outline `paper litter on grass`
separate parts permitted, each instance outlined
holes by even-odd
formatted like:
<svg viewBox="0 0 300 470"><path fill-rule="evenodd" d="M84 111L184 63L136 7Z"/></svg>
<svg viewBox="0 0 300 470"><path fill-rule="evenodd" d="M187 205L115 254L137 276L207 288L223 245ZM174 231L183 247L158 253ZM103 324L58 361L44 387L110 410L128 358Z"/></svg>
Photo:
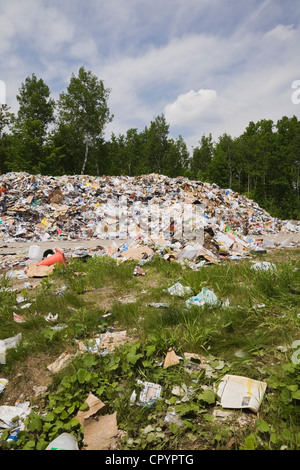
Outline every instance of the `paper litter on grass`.
<svg viewBox="0 0 300 470"><path fill-rule="evenodd" d="M221 400L221 406L224 408L242 409L247 408L255 412L258 412L260 406L267 387L267 383L240 376L230 375L225 375L219 385L217 390L217 394Z"/></svg>

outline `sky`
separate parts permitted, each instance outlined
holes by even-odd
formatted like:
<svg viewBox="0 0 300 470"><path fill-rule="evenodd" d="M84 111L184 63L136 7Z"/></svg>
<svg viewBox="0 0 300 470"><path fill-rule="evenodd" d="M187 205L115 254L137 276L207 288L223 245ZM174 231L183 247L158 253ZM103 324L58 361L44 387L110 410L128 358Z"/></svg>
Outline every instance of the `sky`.
<svg viewBox="0 0 300 470"><path fill-rule="evenodd" d="M142 131L158 116L163 114L169 127L169 136L175 139L181 136L190 150L198 146L202 136L211 134L215 142L224 132L235 138L243 132L251 121L270 119L275 123L284 116L300 118L300 100L294 97L300 98L300 2L296 0L87 0L0 0L0 95L15 114L18 110L17 95L21 84L33 73L47 84L55 101L67 89L72 74L77 75L79 68L83 66L97 76L110 91L108 105L115 119L105 128L105 137L109 140L113 132L117 136L132 128Z"/></svg>

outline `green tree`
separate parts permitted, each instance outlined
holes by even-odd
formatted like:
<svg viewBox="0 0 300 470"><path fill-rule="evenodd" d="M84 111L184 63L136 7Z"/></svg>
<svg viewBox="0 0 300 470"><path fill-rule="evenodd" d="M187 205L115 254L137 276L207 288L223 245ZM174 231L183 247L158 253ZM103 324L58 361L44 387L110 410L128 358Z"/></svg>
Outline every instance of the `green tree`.
<svg viewBox="0 0 300 470"><path fill-rule="evenodd" d="M72 136L79 152L84 148L84 155L81 159L82 163L81 170L81 174L84 174L89 157L90 149L96 146L98 139L102 139L104 130L107 123L111 122L113 118L108 107L108 99L111 90L104 87L104 83L89 71L86 71L84 67L80 67L77 77L72 73L69 85L66 92L61 93L58 102L58 132ZM74 149L74 144L71 148ZM77 151L75 155L77 158Z"/></svg>
<svg viewBox="0 0 300 470"><path fill-rule="evenodd" d="M7 145L8 147L10 137L8 133L12 122L14 117L14 116L9 110L11 109L5 104L0 105L0 171L1 173L5 172L7 167L5 163L6 159Z"/></svg>
<svg viewBox="0 0 300 470"><path fill-rule="evenodd" d="M157 173L161 174L164 167L164 163L169 147L169 126L167 123L164 114L156 117L154 121L151 121L149 128L145 127L146 140L145 153L145 157L147 162L147 166L150 173Z"/></svg>
<svg viewBox="0 0 300 470"><path fill-rule="evenodd" d="M191 162L191 168L192 176L197 179L201 180L205 180L207 177L207 172L208 168L211 163L213 157L214 151L214 146L211 133L207 136L203 135L199 143L198 147L194 148L192 157Z"/></svg>
<svg viewBox="0 0 300 470"><path fill-rule="evenodd" d="M12 127L12 136L7 154L7 165L10 170L15 171L25 171L33 173L41 172L46 169L45 156L45 143L48 137L49 126L54 122L55 101L50 96L50 92L49 88L42 79L38 80L34 73L32 76L26 78L25 83L22 83L17 96L17 100L19 104L19 109Z"/></svg>
<svg viewBox="0 0 300 470"><path fill-rule="evenodd" d="M171 177L185 176L187 169L188 171L190 156L186 144L180 135L177 139L169 139L169 147L166 156L164 164L164 168L163 173L168 176Z"/></svg>

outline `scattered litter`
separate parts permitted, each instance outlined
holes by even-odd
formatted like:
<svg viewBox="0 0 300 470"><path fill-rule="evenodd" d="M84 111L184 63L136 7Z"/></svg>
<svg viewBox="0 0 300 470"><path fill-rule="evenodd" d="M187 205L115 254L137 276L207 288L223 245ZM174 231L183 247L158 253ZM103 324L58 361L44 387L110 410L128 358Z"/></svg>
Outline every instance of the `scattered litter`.
<svg viewBox="0 0 300 470"><path fill-rule="evenodd" d="M148 306L156 308L168 308L169 306L169 304L167 303L149 303Z"/></svg>
<svg viewBox="0 0 300 470"><path fill-rule="evenodd" d="M84 450L109 450L113 449L116 445L118 439L119 433L117 422L117 413L115 413L108 415L93 417L84 420Z"/></svg>
<svg viewBox="0 0 300 470"><path fill-rule="evenodd" d="M232 412L227 412L222 410L216 409L214 409L212 415L213 413L214 418L219 421L224 421L228 419L231 419L233 415L232 416Z"/></svg>
<svg viewBox="0 0 300 470"><path fill-rule="evenodd" d="M291 347L293 350L296 349L292 355L291 359L292 363L297 365L298 364L300 363L300 340L296 340L292 343Z"/></svg>
<svg viewBox="0 0 300 470"><path fill-rule="evenodd" d="M61 324L58 324L52 327L50 327L51 329L56 331L60 331L67 328L68 326L68 325L64 323L59 323Z"/></svg>
<svg viewBox="0 0 300 470"><path fill-rule="evenodd" d="M246 356L245 352L241 350L237 350L235 353L235 356L239 358L244 358Z"/></svg>
<svg viewBox="0 0 300 470"><path fill-rule="evenodd" d="M54 374L58 372L63 368L71 361L74 356L66 352L63 352L55 362L47 366L47 369Z"/></svg>
<svg viewBox="0 0 300 470"><path fill-rule="evenodd" d="M38 397L47 391L47 386L33 386L34 396L37 397Z"/></svg>
<svg viewBox="0 0 300 470"><path fill-rule="evenodd" d="M165 423L171 423L176 425L179 427L183 426L184 423L182 419L176 413L174 409L171 409L171 410L167 412L165 417L164 420Z"/></svg>
<svg viewBox="0 0 300 470"><path fill-rule="evenodd" d="M191 294L192 291L190 287L188 286L183 286L179 281L172 286L169 289L168 287L168 292L172 295L177 295L175 296L183 297L188 294Z"/></svg>
<svg viewBox="0 0 300 470"><path fill-rule="evenodd" d="M137 265L134 269L134 275L136 276L140 276L138 275L144 276L146 275L146 271L145 270L138 266Z"/></svg>
<svg viewBox="0 0 300 470"><path fill-rule="evenodd" d="M25 309L30 307L32 304L30 303L28 303L22 306L20 306L21 309Z"/></svg>
<svg viewBox="0 0 300 470"><path fill-rule="evenodd" d="M252 268L250 269L258 270L269 271L276 270L276 265L273 263L267 262L263 261L265 262L260 262L256 263L250 267Z"/></svg>
<svg viewBox="0 0 300 470"><path fill-rule="evenodd" d="M46 277L52 274L54 269L54 266L44 266L40 265L39 267L36 263L31 263L28 268L25 268L24 272L26 273L28 278L41 278Z"/></svg>
<svg viewBox="0 0 300 470"><path fill-rule="evenodd" d="M251 308L256 309L261 309L266 307L266 305L264 304L256 304L258 305L253 305L253 307Z"/></svg>
<svg viewBox="0 0 300 470"><path fill-rule="evenodd" d="M47 446L46 451L75 451L79 450L78 443L74 435L72 435L68 433L62 433Z"/></svg>
<svg viewBox="0 0 300 470"><path fill-rule="evenodd" d="M106 406L102 401L91 393L90 393L85 401L86 402L88 406L88 410L84 411L79 411L76 416L76 418L79 422L81 426L84 426L84 422L91 417L94 416L101 410Z"/></svg>
<svg viewBox="0 0 300 470"><path fill-rule="evenodd" d="M136 382L140 385L143 385L143 389L140 393L138 401L136 403L137 395L135 391L133 391L133 392L130 399L131 403L135 403L141 406L149 407L153 406L156 402L157 400L161 398L162 388L159 384L157 384L149 382L143 382L139 380Z"/></svg>
<svg viewBox="0 0 300 470"><path fill-rule="evenodd" d="M0 379L0 394L4 391L9 382L7 379L1 378Z"/></svg>
<svg viewBox="0 0 300 470"><path fill-rule="evenodd" d="M36 245L33 245L29 247L28 254L29 259L33 261L34 262L38 262L42 260L43 258L43 250L40 246Z"/></svg>
<svg viewBox="0 0 300 470"><path fill-rule="evenodd" d="M279 346L278 345L277 350L283 353L286 353L288 349L284 346Z"/></svg>
<svg viewBox="0 0 300 470"><path fill-rule="evenodd" d="M217 376L215 372L215 368L210 365L210 359L208 359L203 356L193 353L184 353L185 367L185 369L188 373L199 372L203 370L205 371L205 376L209 378L217 378ZM216 365L216 367L224 368L223 367L223 361L218 361Z"/></svg>
<svg viewBox="0 0 300 470"><path fill-rule="evenodd" d="M24 421L31 412L30 403L28 402L18 404L17 406L12 406L6 405L0 406L0 428L8 429L17 427L20 423ZM18 417L18 422L16 421Z"/></svg>
<svg viewBox="0 0 300 470"><path fill-rule="evenodd" d="M205 287L203 287L200 293L197 295L190 298L186 301L186 306L189 308L193 306L203 306L207 305L212 307L215 306L220 306L221 304L216 295L209 289Z"/></svg>
<svg viewBox="0 0 300 470"><path fill-rule="evenodd" d="M177 402L179 403L181 402L185 402L189 401L192 396L194 392L192 387L187 388L186 384L182 383L181 386L174 386L172 390L172 394L180 398L181 399Z"/></svg>
<svg viewBox="0 0 300 470"><path fill-rule="evenodd" d="M128 296L121 297L117 300L120 302L124 304L136 303L137 300L136 299L134 296L126 295Z"/></svg>
<svg viewBox="0 0 300 470"><path fill-rule="evenodd" d="M221 399L221 406L224 408L247 408L255 412L258 412L261 403L267 386L266 382L262 382L245 377L230 375L225 375L219 385L217 390L217 394Z"/></svg>
<svg viewBox="0 0 300 470"><path fill-rule="evenodd" d="M22 333L20 333L15 336L4 340L0 340L0 364L6 364L6 352L7 350L17 348L22 338Z"/></svg>
<svg viewBox="0 0 300 470"><path fill-rule="evenodd" d="M164 369L171 367L171 366L179 364L179 359L175 352L171 347L170 349L169 349L164 361Z"/></svg>
<svg viewBox="0 0 300 470"><path fill-rule="evenodd" d="M50 312L45 318L46 321L49 322L54 322L58 320L58 314L54 315Z"/></svg>
<svg viewBox="0 0 300 470"><path fill-rule="evenodd" d="M79 349L81 353L87 352L97 354L102 354L111 353L117 348L133 340L128 336L126 331L121 331L119 332L107 332L91 340L85 342L81 341L79 343Z"/></svg>
<svg viewBox="0 0 300 470"><path fill-rule="evenodd" d="M23 316L21 316L17 314L14 311L13 314L13 321L17 323L21 323L20 324L27 322L26 321Z"/></svg>

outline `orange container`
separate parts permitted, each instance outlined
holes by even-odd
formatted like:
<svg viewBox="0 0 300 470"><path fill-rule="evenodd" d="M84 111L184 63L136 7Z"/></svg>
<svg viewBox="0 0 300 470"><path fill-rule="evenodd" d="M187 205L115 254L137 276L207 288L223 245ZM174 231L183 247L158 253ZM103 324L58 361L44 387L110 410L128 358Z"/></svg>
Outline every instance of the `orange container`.
<svg viewBox="0 0 300 470"><path fill-rule="evenodd" d="M38 263L37 262L37 266L50 266L56 264L66 264L64 253L62 250L55 248L56 253L46 258Z"/></svg>

